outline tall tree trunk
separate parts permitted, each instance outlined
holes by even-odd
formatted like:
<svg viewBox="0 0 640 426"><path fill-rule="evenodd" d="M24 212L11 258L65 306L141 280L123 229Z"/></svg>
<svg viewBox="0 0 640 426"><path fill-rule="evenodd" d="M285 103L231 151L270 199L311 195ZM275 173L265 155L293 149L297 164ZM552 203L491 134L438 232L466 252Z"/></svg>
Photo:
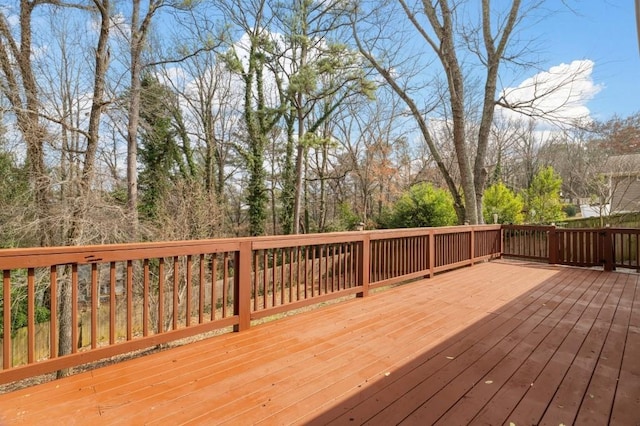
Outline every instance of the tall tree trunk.
<svg viewBox="0 0 640 426"><path fill-rule="evenodd" d="M281 200L282 208L280 222L283 235L293 233L293 216L295 200L296 176L296 168L298 155L295 156L296 160L296 164L294 166L294 149L296 145L294 138L294 132L295 116L292 114L285 114L285 124L287 135L287 140L285 150L285 156L282 175L282 189Z"/></svg>
<svg viewBox="0 0 640 426"><path fill-rule="evenodd" d="M95 159L98 145L100 129L100 123L105 104L104 97L107 70L109 66L109 56L108 45L111 20L111 0L93 0L100 15L101 22L98 43L95 53L95 63L93 97L90 113L85 154L79 189L76 193L70 228L67 233L66 240L67 245L80 245L84 243L83 239L85 219L88 212L88 203L94 179ZM62 277L59 288L60 311L58 320L59 324L59 343L58 352L60 356L69 354L76 343L71 340L72 330L72 291L71 271L67 267ZM68 369L57 371L58 378L68 375Z"/></svg>
<svg viewBox="0 0 640 426"><path fill-rule="evenodd" d="M298 130L297 128L298 142L295 171L296 175L293 220L293 234L300 234L300 220L301 210L303 174L303 156L306 163L306 147L304 146L305 126L304 95L302 91L299 91L296 96L296 106ZM300 58L299 69L302 70L306 67L308 51L308 40L306 16L307 16L307 5L303 0L299 5L299 14L306 19L300 19L300 32L299 36L301 41L300 46ZM308 227L308 223L306 223L305 232L309 232Z"/></svg>
<svg viewBox="0 0 640 426"><path fill-rule="evenodd" d="M475 179L475 189L476 207L479 223L483 223L482 205L484 191L487 181L487 172L485 165L491 127L492 126L496 102L495 100L499 67L506 45L518 18L521 0L513 0L507 20L497 45L492 34L490 4L490 0L482 0L482 34L487 57L485 84L481 121L478 133L478 143L473 171Z"/></svg>
<svg viewBox="0 0 640 426"><path fill-rule="evenodd" d="M465 204L465 223L478 224L478 216L476 206L475 186L469 150L467 146L465 127L466 128L464 79L456 53L452 12L446 0L438 3L440 7L440 14L436 13L435 6L425 3L425 12L440 41L440 45L437 53L444 68L448 84L449 98L451 107L453 124L453 140L461 181ZM438 18L439 14L441 18L441 23Z"/></svg>
<svg viewBox="0 0 640 426"><path fill-rule="evenodd" d="M44 142L47 131L40 121L40 105L38 95L38 88L32 65L32 14L36 6L43 2L20 0L20 14L19 18L20 32L20 41L15 39L4 13L0 10L0 67L5 77L5 81L1 88L8 99L16 115L17 125L24 139L26 146L26 160L33 197L35 215L36 231L41 246L46 246L53 243L53 228L50 223L50 180L45 168L44 155ZM17 61L17 70L13 65Z"/></svg>
<svg viewBox="0 0 640 426"><path fill-rule="evenodd" d="M246 158L249 174L247 201L249 218L249 232L251 236L263 235L265 230L266 208L267 197L265 184L264 155L266 134L270 128L267 122L263 80L263 73L264 60L262 55L258 52L257 37L253 38L249 53L249 66L247 71L243 73L245 87L244 112L248 133L249 148ZM255 107L253 103L254 83L257 101Z"/></svg>
<svg viewBox="0 0 640 426"><path fill-rule="evenodd" d="M132 0L130 55L130 79L127 134L127 210L129 221L129 240L134 241L139 240L138 199L137 148L138 131L140 115L140 101L142 80L141 75L143 66L142 61L142 52L145 45L152 18L159 7L163 6L164 0L150 0L144 19L140 19L140 10L141 0Z"/></svg>

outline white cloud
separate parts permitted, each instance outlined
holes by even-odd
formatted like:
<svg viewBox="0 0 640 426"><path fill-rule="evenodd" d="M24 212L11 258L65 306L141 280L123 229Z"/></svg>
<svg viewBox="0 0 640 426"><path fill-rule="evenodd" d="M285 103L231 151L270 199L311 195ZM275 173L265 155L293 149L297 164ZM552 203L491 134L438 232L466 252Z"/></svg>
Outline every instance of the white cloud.
<svg viewBox="0 0 640 426"><path fill-rule="evenodd" d="M165 68L161 71L155 73L155 76L161 84L175 87L179 89L179 90L183 90L183 87L187 84L186 82L188 78L187 74L184 68L176 66Z"/></svg>
<svg viewBox="0 0 640 426"><path fill-rule="evenodd" d="M131 32L131 28L126 18L121 12L112 16L111 17L111 30L115 29L120 35L126 39L130 39Z"/></svg>
<svg viewBox="0 0 640 426"><path fill-rule="evenodd" d="M15 28L19 26L19 16L14 14L7 16L7 22L10 28Z"/></svg>
<svg viewBox="0 0 640 426"><path fill-rule="evenodd" d="M117 13L110 17L110 31L111 31L110 35L126 40L130 39L131 32L131 28L128 22L126 17L121 13ZM89 22L89 30L97 35L100 31L101 21L94 19Z"/></svg>
<svg viewBox="0 0 640 426"><path fill-rule="evenodd" d="M540 122L552 123L560 125L577 121L590 121L590 112L586 104L602 89L602 85L596 84L591 77L595 63L590 60L576 60L568 64L562 63L523 81L518 87L505 88L500 94L500 99L512 109L500 107L496 110L497 114L507 119L523 118L523 114L538 118Z"/></svg>

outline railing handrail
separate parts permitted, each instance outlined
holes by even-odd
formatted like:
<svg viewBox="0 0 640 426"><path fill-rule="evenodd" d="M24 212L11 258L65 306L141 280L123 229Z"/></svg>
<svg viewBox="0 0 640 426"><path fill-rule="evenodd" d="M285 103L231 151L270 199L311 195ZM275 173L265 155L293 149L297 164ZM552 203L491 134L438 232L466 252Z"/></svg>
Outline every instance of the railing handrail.
<svg viewBox="0 0 640 426"><path fill-rule="evenodd" d="M341 232L250 237L236 237L212 239L127 243L96 245L21 248L10 248L0 249L0 270L51 266L71 263L80 264L143 259L152 256L166 256L196 254L204 250L219 252L239 250L240 243L250 241L253 249L305 246L310 243L327 244L338 242L351 242L362 241L366 234L372 240L451 233L455 233L482 230L499 230L502 225L462 225L456 226L421 228L406 228L382 230L349 231Z"/></svg>
<svg viewBox="0 0 640 426"><path fill-rule="evenodd" d="M296 235L59 247L2 249L0 253L0 269L3 282L2 297L8 307L14 300L12 285L19 285L28 300L25 350L29 358L14 365L16 355L13 341L12 310L5 310L1 317L3 321L2 365L0 383L70 367L118 354L230 326L239 331L248 328L252 320L349 295L366 296L371 288L427 277L440 272L501 256L501 225L467 225L449 227L359 231ZM48 335L44 361L37 361L42 355L36 353L36 303L43 303L38 288L50 289ZM58 355L60 326L58 312L71 318L71 353ZM120 315L125 315L126 336L122 338L117 323ZM58 298L62 288L71 288L70 302ZM101 323L106 317L109 321L104 331ZM116 294L116 286L123 288L123 293ZM71 313L62 309L70 303ZM84 344L87 334L92 341Z"/></svg>

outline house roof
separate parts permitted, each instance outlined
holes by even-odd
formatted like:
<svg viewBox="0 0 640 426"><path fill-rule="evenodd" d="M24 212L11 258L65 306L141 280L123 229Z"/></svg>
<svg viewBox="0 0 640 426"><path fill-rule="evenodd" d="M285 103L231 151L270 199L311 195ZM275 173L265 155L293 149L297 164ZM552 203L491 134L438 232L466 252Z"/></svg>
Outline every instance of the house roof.
<svg viewBox="0 0 640 426"><path fill-rule="evenodd" d="M640 175L640 154L628 154L624 155L611 156L607 159L603 167L605 175L612 176L619 176Z"/></svg>

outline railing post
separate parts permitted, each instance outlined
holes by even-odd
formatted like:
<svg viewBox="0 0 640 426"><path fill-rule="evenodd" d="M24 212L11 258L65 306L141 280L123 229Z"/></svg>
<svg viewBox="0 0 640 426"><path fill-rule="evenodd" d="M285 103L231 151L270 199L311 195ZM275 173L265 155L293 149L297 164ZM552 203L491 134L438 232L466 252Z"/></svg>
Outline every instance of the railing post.
<svg viewBox="0 0 640 426"><path fill-rule="evenodd" d="M608 227L598 234L604 239L603 243L604 257L604 271L614 271L614 256L615 258L614 249L614 245L612 240L614 235L611 231Z"/></svg>
<svg viewBox="0 0 640 426"><path fill-rule="evenodd" d="M636 238L636 272L640 273L640 233L636 232L635 234Z"/></svg>
<svg viewBox="0 0 640 426"><path fill-rule="evenodd" d="M474 228L475 227L471 226L470 235L470 266L474 266L475 252L475 233Z"/></svg>
<svg viewBox="0 0 640 426"><path fill-rule="evenodd" d="M11 309L3 308L3 346L2 350L3 356L3 364L2 366L4 370L10 369L12 366L12 352L11 329ZM8 269L3 269L3 300L4 306L11 306L11 271Z"/></svg>
<svg viewBox="0 0 640 426"><path fill-rule="evenodd" d="M358 276L359 280L358 285L362 287L362 292L357 293L357 297L365 297L368 295L370 278L370 236L367 232L363 237L361 249L359 252L358 261Z"/></svg>
<svg viewBox="0 0 640 426"><path fill-rule="evenodd" d="M430 230L428 234L428 239L429 251L428 255L429 257L428 262L429 260L429 278L432 278L434 276L435 260L436 259L435 252L435 235L433 231L434 230Z"/></svg>
<svg viewBox="0 0 640 426"><path fill-rule="evenodd" d="M505 234L504 225L502 225L500 226L499 235L499 257L497 258L502 258L504 253L504 242Z"/></svg>
<svg viewBox="0 0 640 426"><path fill-rule="evenodd" d="M558 242L557 237L558 239L556 228L554 225L548 233L548 258L549 264L558 264Z"/></svg>
<svg viewBox="0 0 640 426"><path fill-rule="evenodd" d="M251 268L252 262L252 245L251 241L241 241L239 251L235 253L235 266L236 270L234 274L234 312L239 316L239 323L233 327L235 332L242 331L250 329L251 311L251 278L252 272Z"/></svg>

